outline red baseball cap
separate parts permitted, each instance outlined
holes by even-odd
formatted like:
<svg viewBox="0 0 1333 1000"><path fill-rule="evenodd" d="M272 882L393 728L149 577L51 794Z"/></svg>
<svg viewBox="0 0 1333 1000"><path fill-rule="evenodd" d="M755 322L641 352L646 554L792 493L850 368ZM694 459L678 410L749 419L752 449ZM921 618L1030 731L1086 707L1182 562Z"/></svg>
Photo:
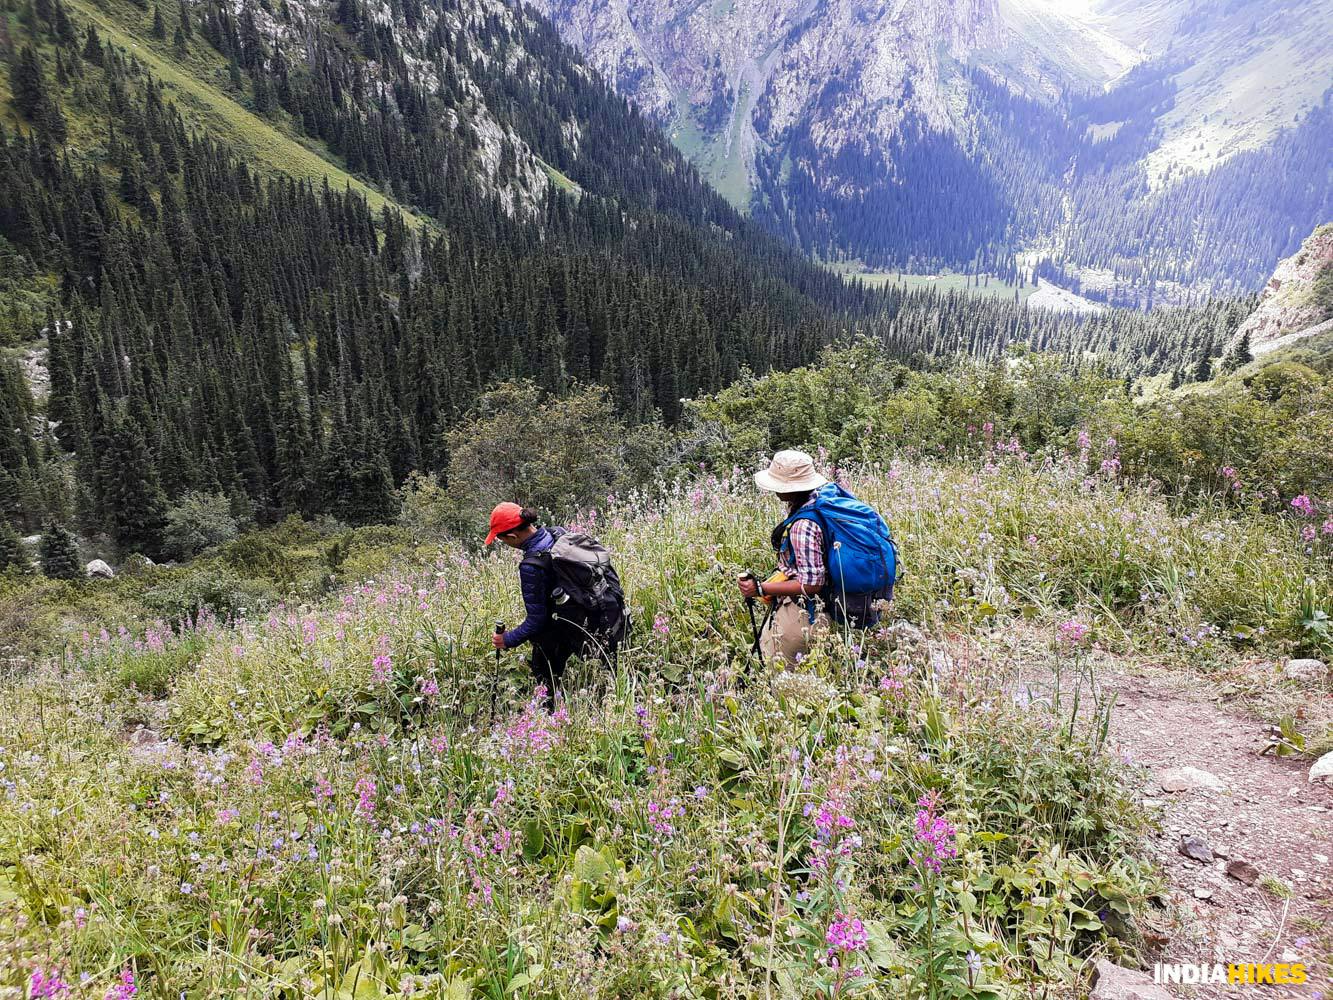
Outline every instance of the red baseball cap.
<svg viewBox="0 0 1333 1000"><path fill-rule="evenodd" d="M524 510L518 504L511 502L502 502L495 507L491 513L489 525L490 529L485 541L486 546L492 544L498 534L510 531L520 526L523 522L522 514Z"/></svg>

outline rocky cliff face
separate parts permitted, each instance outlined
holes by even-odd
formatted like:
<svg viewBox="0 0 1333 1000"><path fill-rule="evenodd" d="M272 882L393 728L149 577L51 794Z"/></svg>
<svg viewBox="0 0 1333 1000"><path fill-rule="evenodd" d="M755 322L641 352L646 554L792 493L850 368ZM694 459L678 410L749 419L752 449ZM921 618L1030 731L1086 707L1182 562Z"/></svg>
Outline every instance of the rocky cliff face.
<svg viewBox="0 0 1333 1000"><path fill-rule="evenodd" d="M1259 305L1238 331L1237 337L1249 335L1251 350L1261 353L1328 328L1333 320L1333 222L1320 227L1305 240L1297 253L1281 261L1262 293Z"/></svg>
<svg viewBox="0 0 1333 1000"><path fill-rule="evenodd" d="M778 149L796 131L808 131L813 148L832 161L848 150L886 146L909 119L933 130L956 131L962 127L969 92L959 67L970 61L1004 74L1026 92L1048 95L1072 84L1099 86L1126 68L1135 57L1121 42L1061 15L1042 23L1035 10L1043 0L804 0L537 0L537 5L615 86L662 123L728 196L743 205L750 196L756 150Z"/></svg>
<svg viewBox="0 0 1333 1000"><path fill-rule="evenodd" d="M1327 185L1310 133L1289 143L1280 130L1316 132L1329 110L1323 94L1333 76L1333 5L1302 0L535 0L536 5L615 87L668 129L674 141L730 200L816 256L854 257L876 265L915 268L1001 267L1019 252L1116 272L1136 296L1142 288L1236 289L1255 287L1297 233L1326 218L1304 193ZM1242 260L1221 262L1197 235L1221 230L1228 214L1255 235ZM1271 157L1247 161L1208 187L1190 181L1255 149ZM1157 193L1172 187L1169 210L1152 204ZM1255 192L1287 180L1272 198Z"/></svg>

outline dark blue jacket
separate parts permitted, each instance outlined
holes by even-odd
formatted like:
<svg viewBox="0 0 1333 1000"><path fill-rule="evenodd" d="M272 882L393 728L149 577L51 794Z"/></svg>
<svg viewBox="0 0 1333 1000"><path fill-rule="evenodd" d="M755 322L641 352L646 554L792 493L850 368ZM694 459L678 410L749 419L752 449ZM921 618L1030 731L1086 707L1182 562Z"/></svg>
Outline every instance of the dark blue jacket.
<svg viewBox="0 0 1333 1000"><path fill-rule="evenodd" d="M548 625L549 618L549 598L553 585L549 572L537 563L525 561L519 565L520 583L526 611L526 618L520 625L504 634L505 648L513 648L531 640ZM555 541L555 536L549 529L542 527L520 547L525 555L550 549Z"/></svg>

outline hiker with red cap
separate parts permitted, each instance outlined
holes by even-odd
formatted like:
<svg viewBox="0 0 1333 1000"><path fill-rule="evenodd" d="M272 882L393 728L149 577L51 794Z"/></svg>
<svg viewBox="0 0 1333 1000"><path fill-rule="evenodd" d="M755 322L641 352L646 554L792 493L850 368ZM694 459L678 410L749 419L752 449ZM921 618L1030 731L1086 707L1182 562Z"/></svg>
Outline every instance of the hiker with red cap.
<svg viewBox="0 0 1333 1000"><path fill-rule="evenodd" d="M799 450L777 451L768 467L753 476L759 489L777 494L787 507L787 515L773 530L770 541L777 555L777 572L762 582L748 572L738 576L738 588L752 608L756 598L771 606L762 629L755 627L755 648L761 658L792 664L809 649L815 636L835 626L845 633L877 625L884 603L890 600L897 575L897 551L886 522L877 512L819 472L812 457Z"/></svg>
<svg viewBox="0 0 1333 1000"><path fill-rule="evenodd" d="M499 540L523 553L518 572L527 617L516 628L493 635L496 650L511 649L532 642L531 669L538 683L546 686L548 705L553 707L556 691L570 656L577 654L589 659L594 656L614 667L616 652L629 627L623 591L607 550L591 536L561 527L541 527L537 513L508 501L493 509L486 544Z"/></svg>

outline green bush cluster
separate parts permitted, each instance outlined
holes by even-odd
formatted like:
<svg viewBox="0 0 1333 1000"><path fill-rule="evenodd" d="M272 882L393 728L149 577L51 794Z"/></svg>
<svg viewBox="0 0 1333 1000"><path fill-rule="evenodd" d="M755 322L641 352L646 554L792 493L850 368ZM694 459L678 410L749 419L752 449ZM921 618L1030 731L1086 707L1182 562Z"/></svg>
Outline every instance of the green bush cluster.
<svg viewBox="0 0 1333 1000"><path fill-rule="evenodd" d="M899 456L979 456L999 442L1014 442L1030 455L1077 451L1079 435L1086 432L1096 453L1114 440L1121 474L1155 480L1171 493L1192 498L1202 492L1255 501L1273 510L1297 495L1333 497L1333 376L1310 363L1326 355L1308 348L1189 391L1144 399L1122 380L1101 373L1094 360L1078 367L1055 356L1019 354L992 365L957 364L939 371L915 371L889 361L869 342L831 350L814 366L747 379L690 405L689 457L720 467L747 464L782 447L820 448L832 462L875 462ZM1245 489L1237 492L1222 470L1233 469Z"/></svg>

